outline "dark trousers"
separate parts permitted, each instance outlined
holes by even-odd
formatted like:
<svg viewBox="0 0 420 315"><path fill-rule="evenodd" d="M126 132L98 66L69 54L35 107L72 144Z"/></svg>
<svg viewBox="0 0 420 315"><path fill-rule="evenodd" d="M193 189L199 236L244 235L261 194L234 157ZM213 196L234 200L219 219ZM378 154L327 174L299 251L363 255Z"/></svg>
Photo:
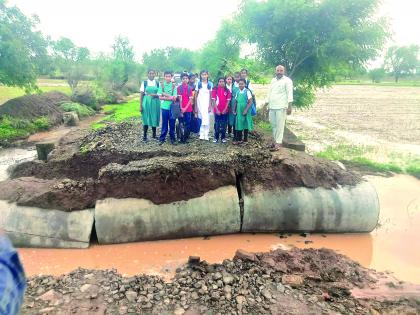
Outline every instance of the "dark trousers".
<svg viewBox="0 0 420 315"><path fill-rule="evenodd" d="M186 141L189 137L189 135L191 128L192 112L185 112L182 117L179 118L179 122L183 124L185 129L184 137L181 140L180 138L181 142L186 142Z"/></svg>
<svg viewBox="0 0 420 315"><path fill-rule="evenodd" d="M170 110L162 109L162 125L160 139L158 139L162 142L164 142L166 138L166 136L168 132L168 125L169 127L169 134L171 141L175 141L175 124L176 120L171 118Z"/></svg>
<svg viewBox="0 0 420 315"><path fill-rule="evenodd" d="M223 141L224 138L225 140L226 135L226 131L228 120L228 114L219 114L221 115L215 114L214 132L216 141L217 140L219 140L219 135Z"/></svg>
<svg viewBox="0 0 420 315"><path fill-rule="evenodd" d="M241 130L242 131L235 130L235 135L234 140L237 141L242 141L247 142L248 140L248 131L249 133L248 129L244 129L243 131Z"/></svg>
<svg viewBox="0 0 420 315"><path fill-rule="evenodd" d="M198 133L200 132L201 122L202 120L200 118L196 117L192 114L191 125L191 129L190 131L194 133Z"/></svg>

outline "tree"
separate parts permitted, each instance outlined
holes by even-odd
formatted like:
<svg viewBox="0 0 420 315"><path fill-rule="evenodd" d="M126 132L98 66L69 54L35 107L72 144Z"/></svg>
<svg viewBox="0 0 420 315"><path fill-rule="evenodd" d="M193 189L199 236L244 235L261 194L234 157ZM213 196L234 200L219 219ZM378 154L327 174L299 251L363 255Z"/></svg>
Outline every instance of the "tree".
<svg viewBox="0 0 420 315"><path fill-rule="evenodd" d="M395 79L395 82L398 82L399 78L415 73L419 65L419 57L420 47L416 45L411 45L409 46L400 46L402 47L394 46L390 47L387 51L385 58L385 65L386 69L392 73Z"/></svg>
<svg viewBox="0 0 420 315"><path fill-rule="evenodd" d="M317 88L327 86L334 82L336 75L344 70L363 66L369 59L373 58L379 54L387 37L387 25L384 19L373 18L378 5L379 0L356 0L352 1L330 0L269 0L265 1L249 0L243 0L238 18L243 29L243 33L249 42L257 44L260 55L265 62L273 67L280 64L285 66L289 76L293 79L297 90L295 101L295 106L308 106L310 101L314 99L314 92Z"/></svg>
<svg viewBox="0 0 420 315"><path fill-rule="evenodd" d="M153 49L148 53L144 53L142 57L143 63L149 69L153 69L157 71L173 70L170 67L169 58L168 60L167 50L165 49L155 48L157 49Z"/></svg>
<svg viewBox="0 0 420 315"><path fill-rule="evenodd" d="M195 67L195 52L185 48L171 47L153 49L148 53L143 53L143 62L148 68L153 69L157 71L164 71L168 70L175 71L192 71Z"/></svg>
<svg viewBox="0 0 420 315"><path fill-rule="evenodd" d="M132 47L128 39L119 35L115 40L115 42L112 46L113 52L113 61L109 64L108 73L108 77L112 85L112 90L122 90L128 81L131 74L135 72L134 52Z"/></svg>
<svg viewBox="0 0 420 315"><path fill-rule="evenodd" d="M73 93L82 79L83 80L86 76L86 64L89 59L90 53L88 49L84 47L77 47L70 39L62 37L57 41L52 43L53 52L55 59L55 64L60 70L63 74Z"/></svg>
<svg viewBox="0 0 420 315"><path fill-rule="evenodd" d="M222 25L217 33L215 38L205 44L201 52L199 60L199 68L208 70L213 77L218 77L234 71L239 59L240 47L242 39L240 27L233 21L223 21Z"/></svg>
<svg viewBox="0 0 420 315"><path fill-rule="evenodd" d="M385 69L381 68L378 68L370 70L368 74L373 83L379 83L384 78L386 74Z"/></svg>
<svg viewBox="0 0 420 315"><path fill-rule="evenodd" d="M9 8L4 0L0 0L0 83L9 86L18 86L24 88L27 92L36 88L36 81L41 62L44 61L47 55L47 42L40 32L33 30L39 22L37 17L28 18L15 6Z"/></svg>

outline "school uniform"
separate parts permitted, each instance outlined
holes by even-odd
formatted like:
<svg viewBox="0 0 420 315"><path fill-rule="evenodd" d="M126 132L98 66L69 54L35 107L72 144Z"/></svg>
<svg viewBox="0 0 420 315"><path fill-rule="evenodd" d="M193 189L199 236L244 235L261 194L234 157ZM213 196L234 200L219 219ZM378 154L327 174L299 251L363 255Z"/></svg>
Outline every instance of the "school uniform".
<svg viewBox="0 0 420 315"><path fill-rule="evenodd" d="M198 117L201 121L200 132L200 139L205 140L209 140L210 112L209 114L210 99L210 95L212 88L213 84L209 81L206 83L199 82L196 87L197 99L196 97L197 102L196 106L197 106Z"/></svg>
<svg viewBox="0 0 420 315"><path fill-rule="evenodd" d="M244 88L243 90L238 89L235 95L236 111L235 129L237 133L236 141L242 141L242 133L244 130L244 141L247 141L248 131L253 131L253 121L251 113L251 108L249 108L246 115L242 115L244 111L248 105L249 100L252 99L252 93L248 89Z"/></svg>
<svg viewBox="0 0 420 315"><path fill-rule="evenodd" d="M192 101L189 100L191 99L193 95L193 91L191 87L187 84L186 85L182 84L178 86L177 91L178 96L181 96L181 110L183 113L182 117L179 118L180 124L181 122L184 126L185 130L185 138L180 141L184 142L188 139L191 128L192 111L193 111Z"/></svg>
<svg viewBox="0 0 420 315"><path fill-rule="evenodd" d="M229 110L229 104L231 100L231 93L229 89L224 87L217 87L212 90L212 99L215 104L214 112L215 118L214 129L215 141L219 141L219 136L222 141L226 138L226 129L228 120Z"/></svg>
<svg viewBox="0 0 420 315"><path fill-rule="evenodd" d="M160 122L160 102L159 98L150 96L150 94L157 94L159 87L159 83L155 80L150 80L148 79L142 83L140 88L140 92L144 94L142 101L142 120L144 128L144 135L143 139L146 140L147 138L147 131L149 126L152 127L153 133L153 138L157 137L156 136L156 127L158 127Z"/></svg>
<svg viewBox="0 0 420 315"><path fill-rule="evenodd" d="M172 103L172 100L161 100L161 106L162 122L161 133L159 139L160 142L164 142L169 128L169 134L171 143L175 143L175 126L176 120L171 118L171 114L170 107ZM169 83L165 82L159 86L158 95L162 95L164 93L176 97L177 95L177 90L175 84L171 82Z"/></svg>
<svg viewBox="0 0 420 315"><path fill-rule="evenodd" d="M237 116L233 114L234 104L234 97L232 96L236 95L236 91L239 89L236 85L235 87L235 82L230 86L227 85L227 86L231 93L232 97L230 102L229 103L228 125L228 133L229 135L233 132L235 131L234 128L236 117Z"/></svg>

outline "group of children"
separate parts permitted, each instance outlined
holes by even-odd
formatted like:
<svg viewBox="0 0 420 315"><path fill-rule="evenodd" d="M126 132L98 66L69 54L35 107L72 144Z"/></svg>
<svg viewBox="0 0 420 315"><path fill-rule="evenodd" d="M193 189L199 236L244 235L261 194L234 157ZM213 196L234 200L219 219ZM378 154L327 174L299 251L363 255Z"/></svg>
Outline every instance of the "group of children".
<svg viewBox="0 0 420 315"><path fill-rule="evenodd" d="M197 135L201 140L209 141L210 115L214 113L214 143L226 143L226 133L229 138L233 134L233 144L246 144L248 140L248 132L253 130L253 111L251 107L255 107L255 100L250 82L247 78L248 72L245 68L233 75L218 78L216 86L209 80L209 73L205 70L201 71L198 80L195 74L181 73L181 84L177 85L173 80L173 74L169 71L164 71L164 82L155 81L156 71L148 70L148 79L143 82L140 88L140 110L143 122L143 141L148 142L148 128L152 128L152 138L162 144L166 141L168 130L171 144L175 145L177 139L182 143L186 143L192 133ZM160 113L162 117L161 135L157 137L156 130L160 122ZM176 125L177 119L179 123Z"/></svg>

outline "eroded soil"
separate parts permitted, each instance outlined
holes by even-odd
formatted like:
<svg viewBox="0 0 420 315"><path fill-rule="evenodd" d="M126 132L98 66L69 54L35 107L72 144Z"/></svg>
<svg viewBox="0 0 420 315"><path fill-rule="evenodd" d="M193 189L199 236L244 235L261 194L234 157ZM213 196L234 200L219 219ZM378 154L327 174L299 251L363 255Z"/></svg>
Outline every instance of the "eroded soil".
<svg viewBox="0 0 420 315"><path fill-rule="evenodd" d="M87 129L81 129L71 132L62 138L56 149L50 154L47 162L37 161L24 162L13 167L10 173L11 179L0 183L0 198L15 201L19 204L33 206L66 210L76 210L94 207L96 200L108 197L121 198L145 198L157 204L167 203L198 197L211 190L228 185L236 185L238 178L245 180L245 190L250 193L257 187L262 186L267 189L297 187L320 187L331 188L340 185L353 185L361 181L361 177L351 172L343 170L336 164L310 156L304 153L285 149L274 152L269 151L270 143L257 132L246 146L239 146L216 144L201 141L195 138L185 145L174 146L167 144L159 146L157 142L152 141L145 143L139 141L140 123L133 121L110 125L103 129L93 132Z"/></svg>

